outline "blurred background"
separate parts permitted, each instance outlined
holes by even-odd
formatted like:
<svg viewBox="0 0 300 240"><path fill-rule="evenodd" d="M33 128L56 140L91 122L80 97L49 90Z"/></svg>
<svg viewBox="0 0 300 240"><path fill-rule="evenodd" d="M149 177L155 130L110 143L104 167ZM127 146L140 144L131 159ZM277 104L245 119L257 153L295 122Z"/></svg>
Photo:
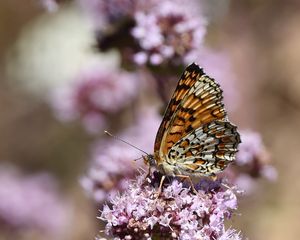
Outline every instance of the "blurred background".
<svg viewBox="0 0 300 240"><path fill-rule="evenodd" d="M300 114L300 2L295 0L281 1L232 0L194 1L198 8L192 8L195 12L182 10L180 0L173 3L165 1L149 3L133 1L117 1L85 0L75 1L31 0L27 1L1 0L0 5L0 206L0 239L93 239L104 226L97 218L102 203L106 201L108 195L124 190L124 179L135 176L142 163L131 161L142 154L103 135L104 128L151 153L155 136L163 111L181 73L186 65L194 61L221 84L229 117L241 130L244 145L236 165L228 170L233 182L246 190L239 200L239 208L230 225L239 230L245 238L256 240L298 239L298 229L300 214L300 183L297 179L300 168L299 158Z"/></svg>

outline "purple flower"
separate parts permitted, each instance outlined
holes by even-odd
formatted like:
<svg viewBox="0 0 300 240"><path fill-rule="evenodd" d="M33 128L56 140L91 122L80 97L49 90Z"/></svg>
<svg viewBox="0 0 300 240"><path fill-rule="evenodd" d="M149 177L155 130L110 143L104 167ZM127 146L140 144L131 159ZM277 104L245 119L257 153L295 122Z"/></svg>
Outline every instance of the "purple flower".
<svg viewBox="0 0 300 240"><path fill-rule="evenodd" d="M158 191L157 186L160 182L161 175L156 172L151 178L145 179L145 175L141 175L133 182L129 185L127 189L122 195L112 198L109 205L105 205L99 218L106 222L106 235L111 236L118 237L118 239L155 239L159 238L168 239L203 239L207 240L220 239L241 239L240 234L232 229L225 229L224 220L231 218L233 212L237 207L236 191L232 188L225 188L221 183L217 184L211 184L214 188L203 189L200 184L196 185L197 194L192 193L190 187L173 178L168 178L163 186L161 194L158 197ZM206 179L205 181L211 181Z"/></svg>
<svg viewBox="0 0 300 240"><path fill-rule="evenodd" d="M127 188L128 181L127 179L134 176L138 168L142 166L142 159L136 161L132 161L141 157L143 154L134 148L114 139L105 139L96 143L92 150L92 160L87 175L81 179L81 184L90 196L98 202L104 201L108 195L116 195L118 191L121 191ZM153 147L156 132L160 123L161 119L154 109L148 109L140 112L134 124L123 132L118 135L121 138L129 142L146 151L151 152Z"/></svg>
<svg viewBox="0 0 300 240"><path fill-rule="evenodd" d="M142 64L149 63L153 65L158 65L166 61L175 61L176 64L181 63L181 59L194 49L198 49L202 43L206 30L206 21L202 14L200 3L197 1L191 1L187 2L182 0L170 1L172 0L164 0L166 1L153 2L152 7L137 9L134 14L136 25L132 30L132 34L139 44L140 50L134 55L134 61L138 64Z"/></svg>
<svg viewBox="0 0 300 240"><path fill-rule="evenodd" d="M67 226L68 222L70 222L70 208L65 200L58 194L56 183L52 177L47 174L40 174L28 176L24 176L16 169L11 166L0 166L0 220L1 224L9 229L18 230L26 229L43 232L51 235L60 234Z"/></svg>
<svg viewBox="0 0 300 240"><path fill-rule="evenodd" d="M80 0L81 5L92 19L94 26L97 31L97 37L99 48L103 50L111 48L117 48L121 51L124 61L133 60L135 64L143 65L149 63L152 65L159 65L163 63L171 63L177 65L184 63L184 58L194 51L199 49L202 45L206 31L207 21L203 14L203 8L200 1L192 0L187 2L182 0L166 0L162 1L154 0L143 0L139 1L135 0L127 0L123 1L117 0L108 1L98 0Z"/></svg>
<svg viewBox="0 0 300 240"><path fill-rule="evenodd" d="M63 88L58 89L53 93L52 100L52 104L56 112L58 118L65 121L80 118L83 124L88 131L92 133L97 132L105 126L106 119L105 118L107 114L114 114L123 108L129 105L135 97L138 91L138 81L137 76L138 75L119 70L113 71L104 71L103 69L99 69L93 65L93 66L83 70L74 82Z"/></svg>
<svg viewBox="0 0 300 240"><path fill-rule="evenodd" d="M241 131L241 138L242 142L239 146L239 151L237 154L236 162L239 166L250 165L256 160L263 163L267 163L269 155L268 154L264 145L261 137L259 133L247 130L243 131Z"/></svg>
<svg viewBox="0 0 300 240"><path fill-rule="evenodd" d="M270 155L267 150L263 143L262 139L259 133L247 130L241 131L241 138L242 142L239 146L239 152L237 153L236 164L240 169L244 169L244 172L246 172L253 177L258 177L262 176L271 181L275 181L277 178L277 173L275 168L271 164Z"/></svg>

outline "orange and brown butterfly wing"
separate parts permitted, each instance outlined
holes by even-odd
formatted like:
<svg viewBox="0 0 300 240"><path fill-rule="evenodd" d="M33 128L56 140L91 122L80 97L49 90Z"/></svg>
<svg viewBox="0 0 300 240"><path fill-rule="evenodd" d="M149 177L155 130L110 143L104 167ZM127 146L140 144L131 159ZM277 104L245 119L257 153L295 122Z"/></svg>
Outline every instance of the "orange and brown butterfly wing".
<svg viewBox="0 0 300 240"><path fill-rule="evenodd" d="M211 78L204 74L203 70L194 63L187 67L179 82L168 106L162 122L155 140L155 147L154 151L156 160L159 165L162 162L164 157L168 154L173 145L188 134L201 126L214 120L226 120L226 114L222 100L222 91L217 83Z"/></svg>
<svg viewBox="0 0 300 240"><path fill-rule="evenodd" d="M175 112L182 100L187 94L192 86L196 83L200 76L204 74L203 71L192 64L188 67L187 67L185 71L182 75L179 81L171 99L167 107L162 121L156 136L154 149L154 153L159 151L161 147L161 143L163 138L166 134L166 131L169 127L173 116L174 117Z"/></svg>
<svg viewBox="0 0 300 240"><path fill-rule="evenodd" d="M177 172L184 175L205 175L210 176L225 169L227 165L235 159L238 145L240 142L240 136L236 127L228 121L215 120L196 129L177 142L170 150L167 157L170 163L176 163Z"/></svg>

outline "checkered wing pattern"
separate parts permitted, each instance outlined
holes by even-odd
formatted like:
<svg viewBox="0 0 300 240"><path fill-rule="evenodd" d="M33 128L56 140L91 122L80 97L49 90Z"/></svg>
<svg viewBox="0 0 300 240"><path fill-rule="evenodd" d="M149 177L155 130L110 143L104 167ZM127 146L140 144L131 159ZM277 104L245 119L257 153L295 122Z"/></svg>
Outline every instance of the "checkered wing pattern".
<svg viewBox="0 0 300 240"><path fill-rule="evenodd" d="M221 121L215 120L200 127L190 133L180 140L174 145L172 147L168 153L169 162L176 164L180 173L186 175L211 175L225 169L227 165L235 159L235 155L237 151L237 147L240 142L240 137L237 132L237 128L228 121Z"/></svg>
<svg viewBox="0 0 300 240"><path fill-rule="evenodd" d="M237 150L237 146L240 141L239 135L236 129L227 119L227 115L222 101L223 97L221 88L214 80L208 76L196 64L192 64L186 68L179 82L168 106L156 137L154 151L154 155L158 165L165 164L176 166L179 173L208 175L223 170L229 162L233 161Z"/></svg>

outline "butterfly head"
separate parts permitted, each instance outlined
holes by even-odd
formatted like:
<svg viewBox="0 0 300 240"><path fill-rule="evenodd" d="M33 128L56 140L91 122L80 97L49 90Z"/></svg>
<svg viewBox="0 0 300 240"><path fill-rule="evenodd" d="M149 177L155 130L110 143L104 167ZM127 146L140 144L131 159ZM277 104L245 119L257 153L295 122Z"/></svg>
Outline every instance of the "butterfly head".
<svg viewBox="0 0 300 240"><path fill-rule="evenodd" d="M144 162L145 164L150 166L151 167L156 167L157 165L156 161L154 157L154 155L150 154L146 154L148 155L143 156Z"/></svg>

